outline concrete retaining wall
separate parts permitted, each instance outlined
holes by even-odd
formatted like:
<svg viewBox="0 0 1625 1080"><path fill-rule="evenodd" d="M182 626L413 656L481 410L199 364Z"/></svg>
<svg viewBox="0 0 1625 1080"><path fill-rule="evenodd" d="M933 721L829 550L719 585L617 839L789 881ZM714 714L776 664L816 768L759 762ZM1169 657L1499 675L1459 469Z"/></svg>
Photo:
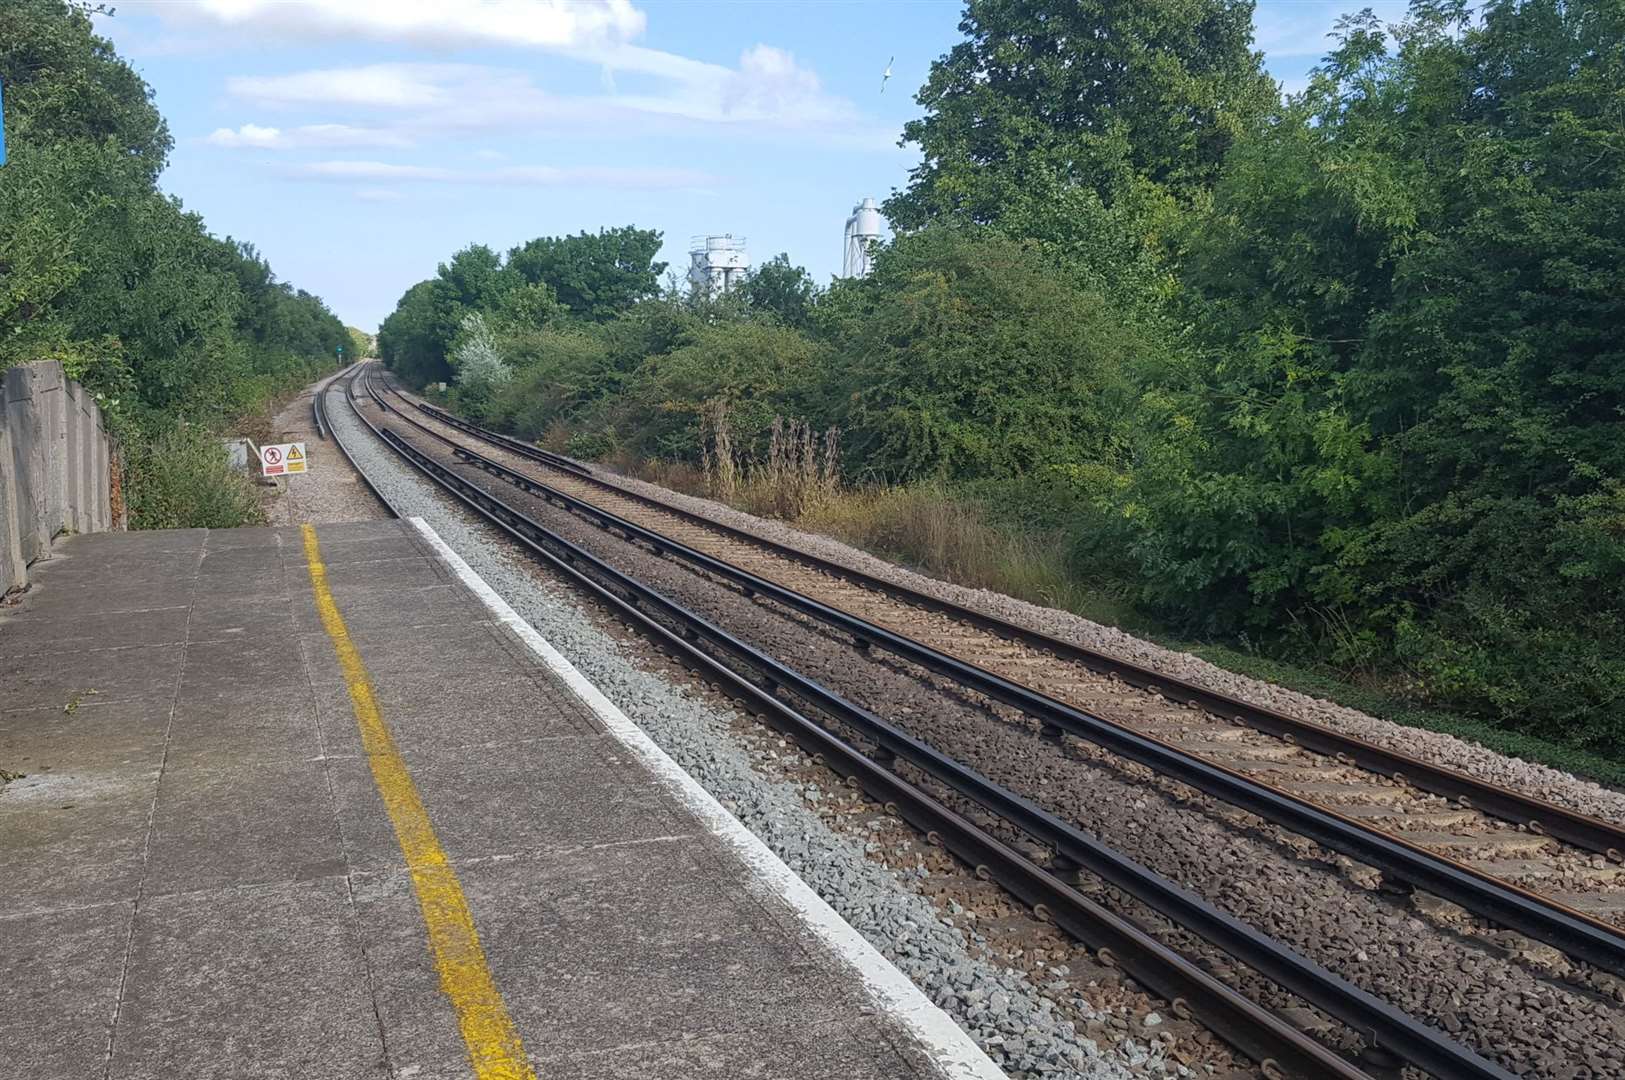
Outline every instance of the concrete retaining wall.
<svg viewBox="0 0 1625 1080"><path fill-rule="evenodd" d="M93 395L65 376L60 363L54 361L12 367L0 373L0 593L27 584L27 565L49 554L52 540L60 534L105 531L123 525L115 521L110 490L116 451Z"/></svg>

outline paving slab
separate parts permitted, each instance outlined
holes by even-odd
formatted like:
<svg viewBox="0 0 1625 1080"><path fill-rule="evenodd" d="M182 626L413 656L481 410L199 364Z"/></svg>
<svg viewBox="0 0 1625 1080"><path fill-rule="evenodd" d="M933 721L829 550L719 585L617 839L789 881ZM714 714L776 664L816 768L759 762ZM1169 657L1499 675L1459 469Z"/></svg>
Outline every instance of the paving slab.
<svg viewBox="0 0 1625 1080"><path fill-rule="evenodd" d="M113 1047L109 1080L169 1080L180 1077L282 1077L316 1080L389 1077L365 962L355 933L347 883L341 875L263 889L232 890L146 899L134 921L127 976Z"/></svg>
<svg viewBox="0 0 1625 1080"><path fill-rule="evenodd" d="M152 827L144 892L159 895L306 880L345 872L345 860L327 786L326 770L322 761L308 760L217 769L172 765L164 771Z"/></svg>
<svg viewBox="0 0 1625 1080"><path fill-rule="evenodd" d="M415 525L381 521L318 526L326 583L361 667L345 666L317 606L301 527L67 538L19 605L0 611L0 771L0 871L0 1076L137 1080L178 1077L466 1079L479 1024L504 1013L538 1076L900 1078L946 1075L914 1027L875 993L875 968L859 969L818 918L677 786L563 673ZM992 1077L992 1066L965 1040L969 1063L954 1076ZM493 996L470 1007L464 991L482 978Z"/></svg>
<svg viewBox="0 0 1625 1080"><path fill-rule="evenodd" d="M189 605L179 604L171 607L144 610L107 612L81 619L48 616L36 613L7 620L4 633L0 633L0 657L74 653L92 648L126 648L185 641L190 610ZM94 602L87 598L86 608Z"/></svg>
<svg viewBox="0 0 1625 1080"><path fill-rule="evenodd" d="M31 582L23 602L34 615L45 618L93 621L108 613L151 610L189 605L193 598L195 580L188 575L158 575L149 580L119 577L107 584L95 586L75 586L63 584L66 568L49 567L60 572L48 575L36 564L30 568Z"/></svg>
<svg viewBox="0 0 1625 1080"><path fill-rule="evenodd" d="M653 842L692 834L692 824L646 788L628 767L614 772L599 739L569 738L507 744L496 761L488 746L437 750L406 756L419 793L434 810L434 823L441 845L453 862ZM333 763L330 771L347 854L353 868L367 871L404 870L405 863L391 824L379 801L367 760L359 757ZM548 791L549 814L536 815L534 792ZM595 773L591 786L575 783L588 769Z"/></svg>
<svg viewBox="0 0 1625 1080"><path fill-rule="evenodd" d="M161 747L115 762L89 760L43 769L9 781L0 795L0 914L84 907L136 898L142 874L149 818L158 787L162 756ZM9 730L15 713L0 721L0 730Z"/></svg>
<svg viewBox="0 0 1625 1080"><path fill-rule="evenodd" d="M0 999L0 1075L8 1077L90 1077L102 1075L134 903L124 902L84 908L71 908L21 915L0 916Z"/></svg>
<svg viewBox="0 0 1625 1080"><path fill-rule="evenodd" d="M310 740L318 722L308 686L275 685L258 692L252 700L200 701L184 695L177 701L173 719L169 727L169 763L173 766L223 767L272 764L320 757L320 746L313 752Z"/></svg>

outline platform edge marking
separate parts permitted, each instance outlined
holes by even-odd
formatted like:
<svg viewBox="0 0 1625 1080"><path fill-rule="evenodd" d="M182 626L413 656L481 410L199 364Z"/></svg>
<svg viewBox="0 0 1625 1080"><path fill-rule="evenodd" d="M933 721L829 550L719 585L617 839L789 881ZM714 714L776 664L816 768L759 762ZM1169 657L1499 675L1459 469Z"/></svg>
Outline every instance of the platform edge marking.
<svg viewBox="0 0 1625 1080"><path fill-rule="evenodd" d="M440 537L427 521L415 515L408 520L468 589L479 598L499 623L508 627L590 708L614 738L643 762L713 835L732 848L758 882L782 898L815 936L858 973L870 997L882 1010L900 1022L933 1057L935 1063L948 1080L1008 1080L974 1040L792 870L766 844L739 821L545 639Z"/></svg>
<svg viewBox="0 0 1625 1080"><path fill-rule="evenodd" d="M409 770L394 741L378 704L369 676L328 585L315 528L305 523L302 528L305 555L318 613L335 650L344 677L371 771L409 869L443 992L452 1003L477 1080L536 1080L521 1040L491 975L466 898L434 831Z"/></svg>

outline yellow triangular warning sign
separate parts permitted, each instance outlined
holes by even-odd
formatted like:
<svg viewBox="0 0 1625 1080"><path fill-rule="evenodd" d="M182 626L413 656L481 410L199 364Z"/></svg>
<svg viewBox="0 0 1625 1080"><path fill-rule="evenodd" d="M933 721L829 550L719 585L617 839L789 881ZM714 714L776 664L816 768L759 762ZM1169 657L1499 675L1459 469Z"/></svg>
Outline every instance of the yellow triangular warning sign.
<svg viewBox="0 0 1625 1080"><path fill-rule="evenodd" d="M290 446L287 456L288 461L302 460L303 456L297 444Z"/></svg>

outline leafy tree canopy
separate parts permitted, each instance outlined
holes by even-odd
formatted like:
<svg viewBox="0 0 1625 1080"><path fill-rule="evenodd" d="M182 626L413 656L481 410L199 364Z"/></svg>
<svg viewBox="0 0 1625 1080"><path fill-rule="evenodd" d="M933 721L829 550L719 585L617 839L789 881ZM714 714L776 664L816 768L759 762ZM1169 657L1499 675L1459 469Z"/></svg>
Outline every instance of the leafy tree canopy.
<svg viewBox="0 0 1625 1080"><path fill-rule="evenodd" d="M1144 345L1102 296L1082 288L1032 242L1012 240L990 230L936 226L902 238L879 254L870 278L839 283L821 317L835 348L827 369L830 391L840 397L827 407L840 413L854 461L888 478L1018 476L1034 470L1065 469L1111 456L1113 412L1120 407L1121 360Z"/></svg>
<svg viewBox="0 0 1625 1080"><path fill-rule="evenodd" d="M924 159L912 172L908 189L889 198L884 209L895 226L909 230L946 216L984 224L1001 221L1009 209L1080 187L1108 202L1131 195L1138 181L1186 195L1211 185L1232 140L1274 100L1274 85L1262 71L1260 56L1251 49L1252 0L1146 0L1134 4L1105 0L969 0L960 25L967 38L934 64L917 100L927 114L904 125L904 140L919 145Z"/></svg>
<svg viewBox="0 0 1625 1080"><path fill-rule="evenodd" d="M654 261L662 242L661 232L628 226L569 236L537 238L509 251L508 267L527 283L548 285L558 300L577 316L599 322L612 319L636 303L658 294L660 277L668 264Z"/></svg>
<svg viewBox="0 0 1625 1080"><path fill-rule="evenodd" d="M767 315L787 327L805 329L810 325L813 307L818 293L817 287L805 268L792 265L788 254L782 253L754 270L737 290L740 300L748 309Z"/></svg>
<svg viewBox="0 0 1625 1080"><path fill-rule="evenodd" d="M280 283L253 247L212 237L201 221L155 187L172 142L147 84L93 31L90 5L53 0L16 0L0 7L0 78L5 81L9 161L0 172L0 365L50 358L63 359L72 375L121 405L111 412L116 422L158 422L178 416L217 422L252 405L271 382L322 358L345 340L343 327L317 298Z"/></svg>
<svg viewBox="0 0 1625 1080"><path fill-rule="evenodd" d="M1625 300L1625 130L1618 107L1625 94L1625 14L1615 3L1496 0L1475 17L1461 4L1424 0L1398 25L1352 15L1306 90L1237 142L1190 248L1186 277L1194 352L1148 380L1142 462L1128 482L1125 519L1150 597L1170 610L1201 610L1216 628L1277 623L1286 611L1326 621L1349 664L1397 655L1428 693L1499 713L1564 717L1570 738L1596 738L1625 686L1625 659L1601 643L1618 637L1625 612L1625 532L1620 529L1625 458L1625 353L1618 330Z"/></svg>

